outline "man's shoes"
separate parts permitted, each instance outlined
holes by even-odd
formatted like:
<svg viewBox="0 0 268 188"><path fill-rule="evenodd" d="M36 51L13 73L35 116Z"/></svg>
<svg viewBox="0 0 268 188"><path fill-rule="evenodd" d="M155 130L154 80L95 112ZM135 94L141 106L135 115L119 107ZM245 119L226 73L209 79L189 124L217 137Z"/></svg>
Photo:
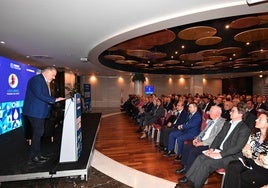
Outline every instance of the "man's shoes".
<svg viewBox="0 0 268 188"><path fill-rule="evenodd" d="M179 183L187 183L188 181L187 177L185 176L179 179Z"/></svg>
<svg viewBox="0 0 268 188"><path fill-rule="evenodd" d="M42 159L38 156L34 157L30 160L30 163L37 164L42 164L48 161L46 159Z"/></svg>
<svg viewBox="0 0 268 188"><path fill-rule="evenodd" d="M41 155L40 154L39 159L43 160L47 160L51 159L47 156Z"/></svg>
<svg viewBox="0 0 268 188"><path fill-rule="evenodd" d="M161 152L167 153L168 151L169 150L165 147L164 146L161 150Z"/></svg>
<svg viewBox="0 0 268 188"><path fill-rule="evenodd" d="M177 157L173 160L177 161L181 161L182 157L181 155L177 155Z"/></svg>
<svg viewBox="0 0 268 188"><path fill-rule="evenodd" d="M179 169L177 169L176 172L175 170L176 174L181 174L185 172L185 168L184 167Z"/></svg>
<svg viewBox="0 0 268 188"><path fill-rule="evenodd" d="M177 155L176 154L174 151L169 151L167 152L162 156L168 157Z"/></svg>

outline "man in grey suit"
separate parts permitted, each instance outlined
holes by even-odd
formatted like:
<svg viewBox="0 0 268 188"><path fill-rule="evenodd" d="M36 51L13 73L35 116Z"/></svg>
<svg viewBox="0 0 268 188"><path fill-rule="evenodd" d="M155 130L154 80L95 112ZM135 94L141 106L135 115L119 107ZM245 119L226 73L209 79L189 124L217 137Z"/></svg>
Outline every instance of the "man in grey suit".
<svg viewBox="0 0 268 188"><path fill-rule="evenodd" d="M202 154L202 151L209 149L209 148L217 134L219 133L223 126L225 122L225 119L221 118L221 114L222 112L221 107L217 106L212 106L209 111L210 119L207 121L207 125L205 129L191 142L185 145L183 149L182 157L181 162L183 166L182 168L176 170L176 174L180 174L188 171L191 166L196 158L201 154Z"/></svg>
<svg viewBox="0 0 268 188"><path fill-rule="evenodd" d="M237 106L233 107L230 113L231 115L231 121L225 123L223 127L219 133L215 138L213 142L208 150L204 151L204 154L199 155L194 162L191 167L187 172L184 178L179 180L179 182L175 188L177 188L186 183L188 187L201 188L211 173L215 171L220 168L226 168L229 162L233 160L237 160L239 156L242 157L242 148L246 143L250 133L250 130L246 124L242 120L243 115L246 113L246 104L242 102L238 102Z"/></svg>

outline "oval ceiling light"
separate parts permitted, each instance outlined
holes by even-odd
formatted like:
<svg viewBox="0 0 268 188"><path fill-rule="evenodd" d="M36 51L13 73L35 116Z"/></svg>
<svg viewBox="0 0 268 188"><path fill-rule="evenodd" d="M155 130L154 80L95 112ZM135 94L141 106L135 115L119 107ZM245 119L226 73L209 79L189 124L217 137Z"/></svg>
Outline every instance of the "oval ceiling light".
<svg viewBox="0 0 268 188"><path fill-rule="evenodd" d="M125 60L125 57L120 55L105 55L104 58L106 59L115 61L120 60Z"/></svg>
<svg viewBox="0 0 268 188"><path fill-rule="evenodd" d="M241 42L252 42L256 41L267 40L268 38L268 28L257 28L259 29L254 29L245 31L237 34L237 35L234 36L234 40Z"/></svg>
<svg viewBox="0 0 268 188"><path fill-rule="evenodd" d="M178 33L178 37L181 39L188 40L196 40L203 37L209 37L215 35L217 33L217 29L216 29L212 27L206 26L198 26L194 27L191 27L183 30Z"/></svg>
<svg viewBox="0 0 268 188"><path fill-rule="evenodd" d="M222 38L217 36L212 36L210 37L204 37L197 39L195 43L198 45L203 46L215 45L221 42L222 42Z"/></svg>
<svg viewBox="0 0 268 188"><path fill-rule="evenodd" d="M261 24L260 23L260 19L257 17L244 17L246 18L241 18L233 21L231 22L230 27L233 29L242 29L247 28Z"/></svg>

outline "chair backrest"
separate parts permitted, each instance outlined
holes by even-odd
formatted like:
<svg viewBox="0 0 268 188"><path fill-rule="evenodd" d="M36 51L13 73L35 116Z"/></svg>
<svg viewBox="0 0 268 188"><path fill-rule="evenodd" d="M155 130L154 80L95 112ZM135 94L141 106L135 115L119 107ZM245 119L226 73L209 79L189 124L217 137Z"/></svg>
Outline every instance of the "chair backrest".
<svg viewBox="0 0 268 188"><path fill-rule="evenodd" d="M165 117L165 121L166 121L171 117L172 113L173 112L168 112Z"/></svg>
<svg viewBox="0 0 268 188"><path fill-rule="evenodd" d="M201 131L204 130L207 125L207 121L209 118L209 114L205 113L207 112L202 112L202 118Z"/></svg>
<svg viewBox="0 0 268 188"><path fill-rule="evenodd" d="M159 117L157 120L156 124L161 125L159 126L163 126L165 121L165 117Z"/></svg>

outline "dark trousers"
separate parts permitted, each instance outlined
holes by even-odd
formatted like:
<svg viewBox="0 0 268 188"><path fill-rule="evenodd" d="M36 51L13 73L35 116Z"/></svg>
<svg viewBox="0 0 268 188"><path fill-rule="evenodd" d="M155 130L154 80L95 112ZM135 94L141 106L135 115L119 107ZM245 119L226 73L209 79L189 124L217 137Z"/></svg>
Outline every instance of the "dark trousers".
<svg viewBox="0 0 268 188"><path fill-rule="evenodd" d="M175 128L170 128L165 126L161 128L160 141L160 146L161 146L165 148L169 147L168 146L169 138L169 134L173 131L178 130Z"/></svg>
<svg viewBox="0 0 268 188"><path fill-rule="evenodd" d="M192 143L192 142L189 143L184 145L182 154L182 158L181 163L183 164L186 171L187 172L189 168L190 168L194 161L197 157L198 156L203 153L201 152L210 148L207 146L203 146L195 147Z"/></svg>
<svg viewBox="0 0 268 188"><path fill-rule="evenodd" d="M258 188L264 185L268 184L268 169L266 169L255 164L256 163L252 160L251 159L247 160L249 163L253 168L253 171L243 166L243 164L239 161L238 160L230 162L227 168L226 169L226 173L224 183L224 188L234 188L232 187L241 188L245 188L243 187L252 188Z"/></svg>
<svg viewBox="0 0 268 188"><path fill-rule="evenodd" d="M228 163L232 159L227 157L226 158L218 159L213 159L202 154L200 154L196 159L189 169L186 173L185 175L188 179L194 183L194 187L197 188L201 188L211 173L215 171L220 168L224 168L227 166L224 164Z"/></svg>
<svg viewBox="0 0 268 188"><path fill-rule="evenodd" d="M28 116L27 116L29 121L31 125L32 131L32 141L30 157L31 158L35 157L41 154L41 138L44 132L45 119L36 118Z"/></svg>
<svg viewBox="0 0 268 188"><path fill-rule="evenodd" d="M188 133L184 133L183 131L177 129L176 131L172 131L169 135L168 150L170 151L174 151L175 146L175 142L177 139L178 149L178 155L181 155L183 150L184 145L184 141L188 140L192 140L193 139L193 135Z"/></svg>

